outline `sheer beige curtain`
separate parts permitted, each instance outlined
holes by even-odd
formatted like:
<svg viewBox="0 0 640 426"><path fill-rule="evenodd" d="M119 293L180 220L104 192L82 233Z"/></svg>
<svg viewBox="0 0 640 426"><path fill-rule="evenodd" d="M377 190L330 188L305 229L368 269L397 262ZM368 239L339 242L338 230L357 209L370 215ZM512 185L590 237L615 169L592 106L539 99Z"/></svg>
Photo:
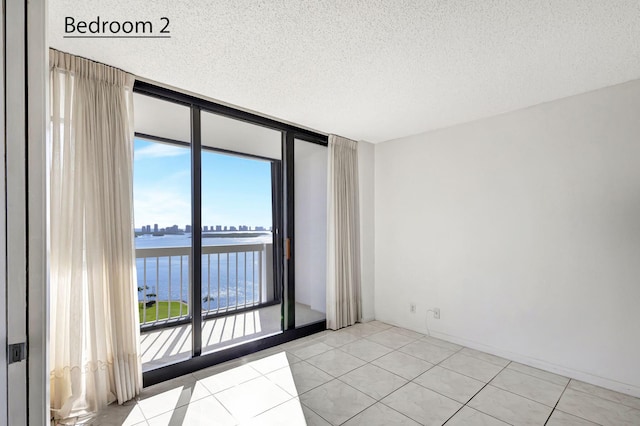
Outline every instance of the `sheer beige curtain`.
<svg viewBox="0 0 640 426"><path fill-rule="evenodd" d="M123 403L138 394L142 386L133 225L133 183L132 76L116 69L51 49L50 56L51 118L50 137L50 285L51 292L50 353L51 408L56 418L63 419L90 415L111 402Z"/></svg>
<svg viewBox="0 0 640 426"><path fill-rule="evenodd" d="M328 149L328 175L327 198L328 203L327 227L327 327L334 330L351 325L361 319L360 233L359 206L358 159L357 142L330 134Z"/></svg>

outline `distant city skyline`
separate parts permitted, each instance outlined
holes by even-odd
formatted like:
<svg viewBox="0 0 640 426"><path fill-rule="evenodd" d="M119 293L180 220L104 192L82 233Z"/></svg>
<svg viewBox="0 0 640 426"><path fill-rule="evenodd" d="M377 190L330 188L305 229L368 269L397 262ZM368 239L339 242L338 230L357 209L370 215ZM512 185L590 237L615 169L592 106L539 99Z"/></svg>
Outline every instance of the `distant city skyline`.
<svg viewBox="0 0 640 426"><path fill-rule="evenodd" d="M271 166L269 161L251 159L202 150L202 223L208 225L236 226L243 225L272 227ZM191 177L190 148L135 138L134 153L134 226L135 230L141 230L143 226L158 224L165 228L177 225L182 229L191 222Z"/></svg>
<svg viewBox="0 0 640 426"><path fill-rule="evenodd" d="M267 226L259 225L202 225L200 229L204 232L238 231L270 231L272 227L271 225ZM156 223L152 224L148 224L133 228L135 232L168 232L175 231L188 233L192 231L192 225L186 224L183 228L176 224L168 226L162 226Z"/></svg>

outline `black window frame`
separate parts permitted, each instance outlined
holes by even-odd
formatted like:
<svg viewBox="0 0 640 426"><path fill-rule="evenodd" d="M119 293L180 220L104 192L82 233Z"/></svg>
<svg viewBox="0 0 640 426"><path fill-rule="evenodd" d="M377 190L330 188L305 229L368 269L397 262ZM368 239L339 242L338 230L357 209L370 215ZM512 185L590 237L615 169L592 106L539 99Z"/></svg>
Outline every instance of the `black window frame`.
<svg viewBox="0 0 640 426"><path fill-rule="evenodd" d="M145 387L258 351L327 329L325 320L295 328L295 269L294 184L294 140L298 139L328 147L328 136L289 124L234 108L150 83L137 80L134 85L133 92L189 107L191 115L191 142L178 141L141 133L135 135L141 138L191 147L192 243L192 260L190 264L190 279L192 283L201 283L201 183L201 152L208 149L256 158L266 158L201 146L201 110L282 132L282 160L267 159L272 161L272 182L276 183L278 191L272 191L274 277L279 288L282 311L281 333L212 353L202 354L201 326L203 319L201 310L194 309L191 316L192 332L192 355L190 359L154 369L143 373L143 383ZM193 300L200 300L201 286L193 285Z"/></svg>

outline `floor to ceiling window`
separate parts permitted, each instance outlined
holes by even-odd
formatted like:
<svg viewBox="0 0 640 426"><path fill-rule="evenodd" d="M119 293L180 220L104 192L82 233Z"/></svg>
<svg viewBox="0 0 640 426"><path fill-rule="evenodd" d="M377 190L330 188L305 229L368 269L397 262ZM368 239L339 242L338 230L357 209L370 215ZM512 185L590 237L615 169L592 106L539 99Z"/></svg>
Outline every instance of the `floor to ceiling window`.
<svg viewBox="0 0 640 426"><path fill-rule="evenodd" d="M139 310L145 383L149 384L324 328L325 250L323 201L326 197L326 170L326 137L147 84L138 85L134 98L135 123L134 198ZM296 248L294 235L298 231L301 244Z"/></svg>

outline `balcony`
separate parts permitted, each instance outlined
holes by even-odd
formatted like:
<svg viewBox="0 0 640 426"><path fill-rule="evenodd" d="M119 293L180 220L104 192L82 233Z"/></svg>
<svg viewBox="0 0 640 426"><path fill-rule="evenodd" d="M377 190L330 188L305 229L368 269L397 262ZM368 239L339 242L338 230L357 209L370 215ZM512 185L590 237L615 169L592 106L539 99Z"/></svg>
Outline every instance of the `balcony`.
<svg viewBox="0 0 640 426"><path fill-rule="evenodd" d="M266 304L274 301L273 276L273 259L272 244L262 243L258 244L202 246L202 318ZM192 290L189 283L189 272L191 251L190 247L137 248L136 252L140 313L140 322L142 330L155 326L169 324L186 320L190 317L191 296Z"/></svg>
<svg viewBox="0 0 640 426"><path fill-rule="evenodd" d="M271 243L202 246L202 349L203 353L211 352L281 332L281 306L275 292L273 280L273 252ZM191 248L187 247L137 248L136 255L141 336L142 363L144 371L188 359L191 355L191 291L189 275ZM296 316L310 323L324 319L324 314L313 310L306 305L296 304Z"/></svg>

